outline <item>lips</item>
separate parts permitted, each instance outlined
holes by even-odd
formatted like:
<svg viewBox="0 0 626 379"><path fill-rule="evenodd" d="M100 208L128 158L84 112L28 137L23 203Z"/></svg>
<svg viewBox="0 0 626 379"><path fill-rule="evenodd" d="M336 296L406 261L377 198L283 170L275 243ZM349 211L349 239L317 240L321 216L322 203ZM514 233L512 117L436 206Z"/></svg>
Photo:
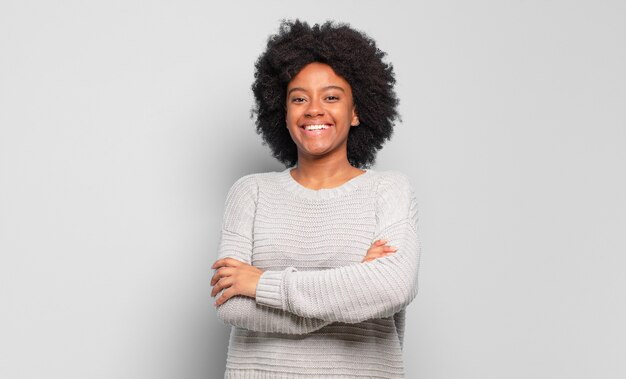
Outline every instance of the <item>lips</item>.
<svg viewBox="0 0 626 379"><path fill-rule="evenodd" d="M333 126L333 125L329 123L318 122L312 123L307 123L300 126L301 129L303 129L307 130L307 127L309 127L309 130L318 130L327 129Z"/></svg>
<svg viewBox="0 0 626 379"><path fill-rule="evenodd" d="M304 135L308 137L318 138L328 134L332 126L331 124L321 124L318 123L314 124L307 124L300 127ZM307 130L306 127L310 127L312 129Z"/></svg>

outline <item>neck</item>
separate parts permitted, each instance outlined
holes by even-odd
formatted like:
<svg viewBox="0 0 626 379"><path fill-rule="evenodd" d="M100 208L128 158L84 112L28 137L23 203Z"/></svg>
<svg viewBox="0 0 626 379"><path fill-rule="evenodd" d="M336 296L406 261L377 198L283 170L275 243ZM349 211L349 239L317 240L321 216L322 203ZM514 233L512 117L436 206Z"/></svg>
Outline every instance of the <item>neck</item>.
<svg viewBox="0 0 626 379"><path fill-rule="evenodd" d="M305 186L312 188L317 188L332 187L342 183L354 177L363 173L363 171L352 166L346 158L341 160L318 160L302 159L299 157L296 168L290 172L292 177Z"/></svg>

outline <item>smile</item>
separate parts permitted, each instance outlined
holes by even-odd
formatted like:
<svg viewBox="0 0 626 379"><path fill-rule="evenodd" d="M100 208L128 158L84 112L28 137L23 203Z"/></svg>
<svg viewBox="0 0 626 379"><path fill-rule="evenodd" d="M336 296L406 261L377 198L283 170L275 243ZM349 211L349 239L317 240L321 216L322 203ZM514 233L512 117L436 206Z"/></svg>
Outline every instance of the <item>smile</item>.
<svg viewBox="0 0 626 379"><path fill-rule="evenodd" d="M318 136L325 134L328 129L330 129L331 125L325 124L314 124L310 125L304 125L300 127L303 131L305 135Z"/></svg>

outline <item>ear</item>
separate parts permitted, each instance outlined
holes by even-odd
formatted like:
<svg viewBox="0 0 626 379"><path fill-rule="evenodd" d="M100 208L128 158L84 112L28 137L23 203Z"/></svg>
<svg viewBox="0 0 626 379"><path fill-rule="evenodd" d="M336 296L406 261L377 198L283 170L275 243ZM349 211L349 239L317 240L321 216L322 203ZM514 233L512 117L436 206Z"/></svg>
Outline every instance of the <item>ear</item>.
<svg viewBox="0 0 626 379"><path fill-rule="evenodd" d="M356 112L356 106L354 105L352 109L352 115L351 126L357 126L360 124L359 119Z"/></svg>

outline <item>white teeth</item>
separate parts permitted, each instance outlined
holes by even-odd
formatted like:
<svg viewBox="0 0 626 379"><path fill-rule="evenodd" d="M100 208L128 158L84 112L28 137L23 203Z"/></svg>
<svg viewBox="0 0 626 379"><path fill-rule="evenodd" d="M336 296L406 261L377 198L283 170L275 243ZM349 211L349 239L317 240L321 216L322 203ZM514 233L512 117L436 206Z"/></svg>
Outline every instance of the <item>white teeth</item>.
<svg viewBox="0 0 626 379"><path fill-rule="evenodd" d="M321 125L309 125L305 126L305 129L308 130L312 130L327 129L330 127L327 125L319 124Z"/></svg>

